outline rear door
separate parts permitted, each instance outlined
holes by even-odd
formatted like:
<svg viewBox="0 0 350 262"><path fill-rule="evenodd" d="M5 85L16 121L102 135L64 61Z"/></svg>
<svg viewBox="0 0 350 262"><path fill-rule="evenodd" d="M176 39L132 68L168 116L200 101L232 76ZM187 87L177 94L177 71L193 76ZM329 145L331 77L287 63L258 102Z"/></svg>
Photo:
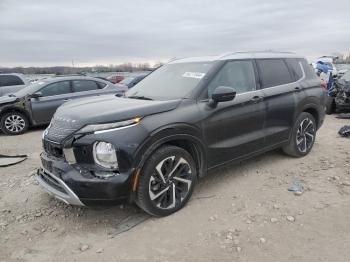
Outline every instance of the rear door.
<svg viewBox="0 0 350 262"><path fill-rule="evenodd" d="M266 114L266 119L264 127L265 139L265 146L269 147L280 143L289 139L290 132L294 122L297 102L302 90L298 81L284 59L258 59L256 61L259 74L261 87L264 94L265 104L267 109ZM298 73L302 72L299 67Z"/></svg>
<svg viewBox="0 0 350 262"><path fill-rule="evenodd" d="M31 101L32 117L36 124L44 124L49 123L51 119L57 108L65 102L70 100L72 93L71 85L70 81L66 80L67 81L62 81L49 84L39 90L43 97L35 98L30 98Z"/></svg>
<svg viewBox="0 0 350 262"><path fill-rule="evenodd" d="M237 94L234 100L225 102L218 103L215 108L208 106L208 102L200 102L199 106L204 115L204 120L202 124L203 135L207 145L208 151L208 167L210 167L242 157L262 149L264 145L264 138L263 129L265 113L265 105L263 102L263 92L257 89L257 82L254 64L252 60L238 60L227 62L216 75L213 80L209 83L207 91L209 99L214 89L219 86L226 86L234 88Z"/></svg>
<svg viewBox="0 0 350 262"><path fill-rule="evenodd" d="M25 85L25 84L21 78L15 75L0 75L0 96L2 96L6 94L14 93L18 91L24 87Z"/></svg>

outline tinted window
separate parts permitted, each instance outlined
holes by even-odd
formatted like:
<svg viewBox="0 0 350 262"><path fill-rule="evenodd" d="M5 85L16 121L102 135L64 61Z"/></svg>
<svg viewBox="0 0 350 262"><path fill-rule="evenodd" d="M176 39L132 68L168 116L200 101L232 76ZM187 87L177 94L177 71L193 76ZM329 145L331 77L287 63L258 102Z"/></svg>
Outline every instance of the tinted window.
<svg viewBox="0 0 350 262"><path fill-rule="evenodd" d="M46 86L39 91L42 93L42 96L52 96L57 95L66 94L71 92L70 88L70 84L69 81L63 81L61 82L53 83Z"/></svg>
<svg viewBox="0 0 350 262"><path fill-rule="evenodd" d="M303 76L303 71L302 71L300 59L287 59L285 60L290 69L290 70L295 81L296 81L302 78Z"/></svg>
<svg viewBox="0 0 350 262"><path fill-rule="evenodd" d="M107 84L105 83L100 82L96 82L96 83L98 86L98 88L103 89L105 87L106 87Z"/></svg>
<svg viewBox="0 0 350 262"><path fill-rule="evenodd" d="M20 85L24 85L24 83L18 76L12 75L1 75L0 78L0 86L9 86Z"/></svg>
<svg viewBox="0 0 350 262"><path fill-rule="evenodd" d="M73 82L73 88L74 92L90 91L93 90L99 89L99 88L98 84L94 81L88 80L76 80L74 81Z"/></svg>
<svg viewBox="0 0 350 262"><path fill-rule="evenodd" d="M282 59L260 59L262 60L257 60L257 63L259 67L260 76L262 81L262 88L267 88L269 87L281 85L293 82L293 81L286 64Z"/></svg>
<svg viewBox="0 0 350 262"><path fill-rule="evenodd" d="M233 62L228 62L223 66L210 83L208 87L208 96L210 97L215 88L220 86L224 86L231 87L235 89L237 93L242 93L251 91L255 90L256 86L254 69L253 65L251 61L231 61Z"/></svg>

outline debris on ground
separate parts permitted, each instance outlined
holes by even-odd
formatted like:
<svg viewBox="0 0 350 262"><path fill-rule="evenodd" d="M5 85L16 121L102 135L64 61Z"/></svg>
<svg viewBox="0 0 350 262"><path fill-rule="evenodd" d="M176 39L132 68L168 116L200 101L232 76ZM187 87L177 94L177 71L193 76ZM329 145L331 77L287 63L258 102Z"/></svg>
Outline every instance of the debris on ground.
<svg viewBox="0 0 350 262"><path fill-rule="evenodd" d="M304 186L303 185L300 181L296 180L294 181L292 186L288 188L288 191L294 192L295 195L300 195L302 194L304 190Z"/></svg>
<svg viewBox="0 0 350 262"><path fill-rule="evenodd" d="M13 155L15 156L8 155L4 155L0 154L0 167L7 167L13 165L18 164L22 162L28 158L28 156L26 155Z"/></svg>
<svg viewBox="0 0 350 262"><path fill-rule="evenodd" d="M145 221L150 218L150 215L143 213L138 213L133 215L132 215L124 219L120 222L115 225L115 231L111 233L112 238L113 237L129 230L141 223Z"/></svg>
<svg viewBox="0 0 350 262"><path fill-rule="evenodd" d="M340 129L338 132L339 135L343 137L350 137L350 126L348 125L346 125L341 128Z"/></svg>

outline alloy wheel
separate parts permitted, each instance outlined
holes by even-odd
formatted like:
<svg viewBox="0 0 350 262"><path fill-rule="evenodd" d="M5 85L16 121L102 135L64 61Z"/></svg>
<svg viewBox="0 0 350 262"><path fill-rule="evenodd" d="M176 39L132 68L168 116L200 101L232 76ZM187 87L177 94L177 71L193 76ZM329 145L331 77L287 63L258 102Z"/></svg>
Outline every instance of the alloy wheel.
<svg viewBox="0 0 350 262"><path fill-rule="evenodd" d="M25 120L19 115L15 114L10 114L12 115L7 116L4 122L5 128L10 131L14 133L18 133L22 131L25 128L26 124Z"/></svg>
<svg viewBox="0 0 350 262"><path fill-rule="evenodd" d="M309 118L305 118L300 124L297 131L296 140L296 144L299 151L304 153L308 151L312 146L314 141L315 135L315 129L314 122Z"/></svg>
<svg viewBox="0 0 350 262"><path fill-rule="evenodd" d="M149 182L149 193L150 199L156 207L163 209L171 209L181 204L188 194L191 187L193 181L191 168L188 162L182 157L171 156L164 159L157 164L152 175L151 176Z"/></svg>

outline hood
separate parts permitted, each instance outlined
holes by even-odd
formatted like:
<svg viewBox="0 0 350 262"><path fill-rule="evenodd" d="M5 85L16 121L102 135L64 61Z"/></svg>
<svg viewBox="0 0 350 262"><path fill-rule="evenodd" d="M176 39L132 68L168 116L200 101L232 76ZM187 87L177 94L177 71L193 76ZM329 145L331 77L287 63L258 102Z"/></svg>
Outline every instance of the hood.
<svg viewBox="0 0 350 262"><path fill-rule="evenodd" d="M16 101L20 98L17 97L7 96L1 96L0 99L0 105L3 104L11 103Z"/></svg>
<svg viewBox="0 0 350 262"><path fill-rule="evenodd" d="M116 97L115 95L107 95L103 96L92 97L69 102L59 107L55 114L55 118L69 119L81 125L103 123L113 122L122 120L126 120L134 117L141 116L141 117L153 114L172 110L177 107L181 100L159 101L146 100L123 98Z"/></svg>

